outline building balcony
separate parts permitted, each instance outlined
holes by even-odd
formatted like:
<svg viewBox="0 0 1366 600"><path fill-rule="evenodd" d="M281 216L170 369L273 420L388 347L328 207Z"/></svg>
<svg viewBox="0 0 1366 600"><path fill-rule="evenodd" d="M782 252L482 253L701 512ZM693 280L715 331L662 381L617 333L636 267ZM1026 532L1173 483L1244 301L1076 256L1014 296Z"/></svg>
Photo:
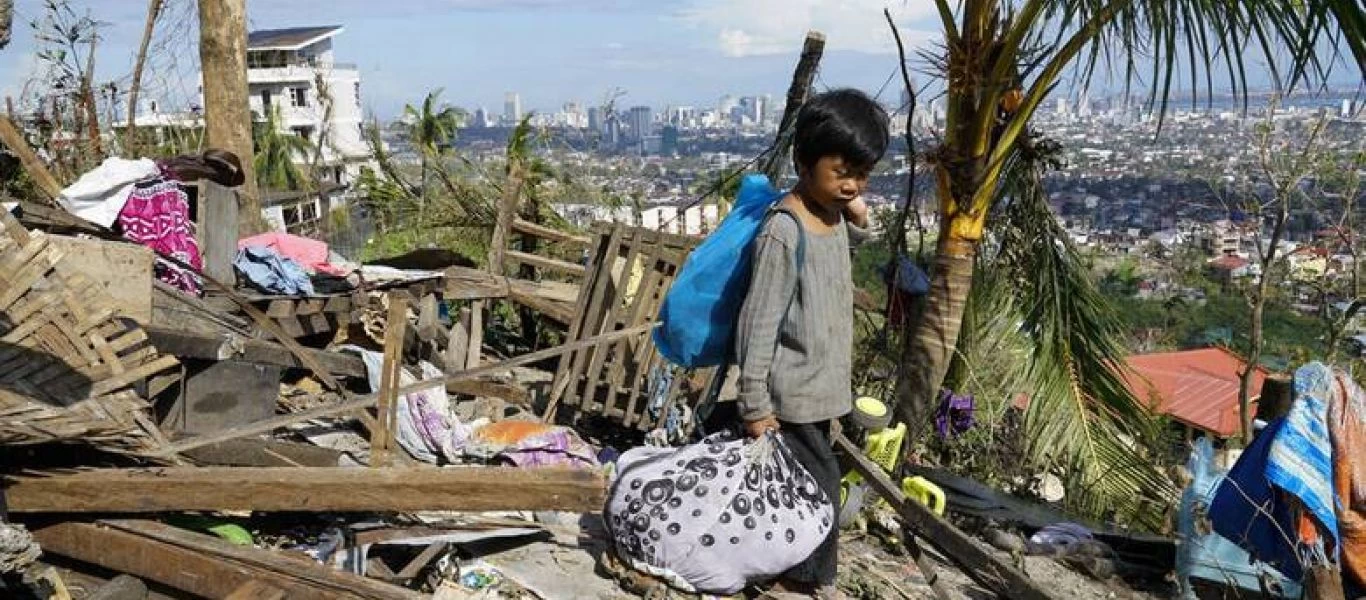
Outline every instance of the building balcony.
<svg viewBox="0 0 1366 600"><path fill-rule="evenodd" d="M326 76L343 74L355 77L359 77L357 64L352 63L328 63L312 65L303 64L263 67L248 67L248 84L303 82L312 82L319 73Z"/></svg>

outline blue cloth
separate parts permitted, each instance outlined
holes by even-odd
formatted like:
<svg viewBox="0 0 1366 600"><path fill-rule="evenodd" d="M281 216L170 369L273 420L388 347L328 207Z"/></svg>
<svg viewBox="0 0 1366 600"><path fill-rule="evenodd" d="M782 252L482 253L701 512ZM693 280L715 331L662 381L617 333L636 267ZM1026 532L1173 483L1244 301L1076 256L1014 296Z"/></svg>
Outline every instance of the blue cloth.
<svg viewBox="0 0 1366 600"><path fill-rule="evenodd" d="M738 313L749 286L752 261L750 248L770 209L786 193L775 189L763 174L750 174L743 178L733 207L721 224L690 254L662 304L660 314L661 326L654 331L653 337L659 353L674 364L690 368L720 365L729 357Z"/></svg>
<svg viewBox="0 0 1366 600"><path fill-rule="evenodd" d="M1272 441L1285 426L1285 419L1277 419L1269 424L1243 452L1217 490L1207 512L1215 532L1247 551L1254 558L1266 563L1294 581L1302 581L1303 570L1294 542L1296 537L1294 521L1288 504L1280 499L1277 491L1266 477L1267 463Z"/></svg>
<svg viewBox="0 0 1366 600"><path fill-rule="evenodd" d="M1217 491L1209 512L1215 531L1246 549L1252 556L1271 565L1293 580L1302 581L1304 565L1328 560L1323 551L1325 540L1335 547L1338 533L1331 463L1332 453L1327 424L1327 403L1336 384L1331 368L1314 361L1298 369L1294 377L1295 399L1287 416L1270 423L1245 450ZM1287 497L1293 497L1313 516L1324 539L1312 546L1299 542L1295 517Z"/></svg>
<svg viewBox="0 0 1366 600"><path fill-rule="evenodd" d="M252 286L265 293L287 295L315 295L312 282L302 266L290 259L283 257L273 250L263 246L248 246L238 251L234 261L234 266L238 273Z"/></svg>
<svg viewBox="0 0 1366 600"><path fill-rule="evenodd" d="M1267 463L1266 476L1271 483L1297 498L1316 519L1329 542L1336 546L1338 530L1333 487L1332 450L1327 418L1327 407L1337 385L1332 369L1320 362L1313 362L1299 368L1294 375L1295 400L1285 419L1285 427L1273 438Z"/></svg>

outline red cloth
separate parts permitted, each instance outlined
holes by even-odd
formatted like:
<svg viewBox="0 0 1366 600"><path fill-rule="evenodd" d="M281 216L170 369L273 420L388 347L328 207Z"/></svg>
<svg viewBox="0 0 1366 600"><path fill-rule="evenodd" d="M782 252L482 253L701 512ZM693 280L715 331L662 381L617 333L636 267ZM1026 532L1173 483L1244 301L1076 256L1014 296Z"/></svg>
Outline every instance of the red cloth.
<svg viewBox="0 0 1366 600"><path fill-rule="evenodd" d="M309 271L341 276L347 275L346 271L329 263L329 253L327 244L321 241L285 233L271 232L239 240L238 245L239 250L251 246L260 246L272 249L281 256L295 261Z"/></svg>
<svg viewBox="0 0 1366 600"><path fill-rule="evenodd" d="M185 192L177 182L164 178L158 178L135 186L117 218L123 237L150 248L156 252L155 274L158 279L188 294L198 296L202 294L202 283L197 274L203 270L202 258L189 214L189 204ZM193 271L167 261L161 256L169 256L193 267Z"/></svg>

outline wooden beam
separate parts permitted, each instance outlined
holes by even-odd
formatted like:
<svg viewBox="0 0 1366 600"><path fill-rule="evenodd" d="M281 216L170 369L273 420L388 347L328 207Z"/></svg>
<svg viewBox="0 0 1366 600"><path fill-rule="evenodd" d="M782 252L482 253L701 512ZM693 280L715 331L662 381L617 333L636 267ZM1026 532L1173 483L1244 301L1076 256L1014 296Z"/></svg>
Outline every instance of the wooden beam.
<svg viewBox="0 0 1366 600"><path fill-rule="evenodd" d="M231 152L239 158L245 177L241 207L239 233L244 236L266 230L261 213L261 198L253 166L252 118L250 113L246 57L247 51L246 0L198 0L200 42L199 48L203 87L206 145Z"/></svg>
<svg viewBox="0 0 1366 600"><path fill-rule="evenodd" d="M504 256L509 260L517 262L581 277L586 276L586 268L582 265L544 257L519 251L507 250Z"/></svg>
<svg viewBox="0 0 1366 600"><path fill-rule="evenodd" d="M789 158L792 147L792 130L800 109L808 97L825 45L825 35L814 30L807 33L799 60L793 74L779 126L776 144L773 152L765 163L761 171L766 174L774 185L778 186L783 175L790 166Z"/></svg>
<svg viewBox="0 0 1366 600"><path fill-rule="evenodd" d="M18 157L23 167L37 186L39 190L54 200L60 195L61 187L51 173L28 144L25 138L8 116L0 116L0 140L8 150Z"/></svg>
<svg viewBox="0 0 1366 600"><path fill-rule="evenodd" d="M234 277L233 262L237 252L239 216L239 197L234 189L221 186L208 180L201 180L199 184L198 219L198 233L203 256L204 272L217 279L229 282Z"/></svg>
<svg viewBox="0 0 1366 600"><path fill-rule="evenodd" d="M377 427L371 431L370 467L388 466L396 443L394 436L399 398L398 391L402 369L404 338L406 333L408 300L406 293L388 294L389 304L386 322L379 394L377 401Z"/></svg>
<svg viewBox="0 0 1366 600"><path fill-rule="evenodd" d="M60 475L11 477L3 478L11 512L85 513L90 512L138 513L201 510L344 512L380 511L393 512L435 511L552 510L583 512L600 510L605 497L605 484L600 474L587 470L484 467L444 468L423 467L389 468L297 467L181 467L140 469L100 469Z"/></svg>
<svg viewBox="0 0 1366 600"><path fill-rule="evenodd" d="M504 254L507 250L507 239L512 227L520 201L521 189L523 181L522 166L519 160L514 159L509 161L507 178L504 184L504 192L498 203L496 221L490 244L487 269L494 275L504 275L503 262Z"/></svg>
<svg viewBox="0 0 1366 600"><path fill-rule="evenodd" d="M365 409L374 405L377 395L371 394L336 403L296 412L210 435L201 436L169 444L151 453L150 457L164 457L192 449L220 442L268 432L278 428L318 418L334 416ZM472 380L518 366L531 364L578 350L608 343L620 339L647 333L656 327L658 323L651 323L646 325L625 329L588 338L476 368L448 374L444 377L429 379L401 388L398 393L405 394L450 384L454 382Z"/></svg>
<svg viewBox="0 0 1366 600"><path fill-rule="evenodd" d="M577 235L555 229L520 219L515 219L512 224L512 229L519 233L532 236L551 241L577 245L586 247L593 242L589 237Z"/></svg>
<svg viewBox="0 0 1366 600"><path fill-rule="evenodd" d="M283 345L266 340L246 338L231 334L215 335L193 331L173 329L161 326L143 326L150 341L161 353L179 357L221 361L230 359L295 368L309 368ZM319 351L305 348L304 352L333 375L352 377L367 377L364 361L359 357L348 353Z"/></svg>
<svg viewBox="0 0 1366 600"><path fill-rule="evenodd" d="M448 300L474 300L506 297L509 292L508 279L482 270L458 266L452 266L445 270L443 276L445 284L443 296Z"/></svg>
<svg viewBox="0 0 1366 600"><path fill-rule="evenodd" d="M841 434L835 434L834 440L837 451L842 452L873 490L883 497L901 515L904 525L918 537L927 541L942 552L972 579L1003 598L1026 600L1052 600L1054 597L1017 569L995 557L947 521L920 503L908 500L882 469L865 456L862 451Z"/></svg>
<svg viewBox="0 0 1366 600"><path fill-rule="evenodd" d="M241 547L213 537L147 521L110 521L96 523L64 522L36 530L33 535L45 551L147 579L197 596L209 598L228 598L250 582L257 581L286 592L286 597L301 600L323 600L333 598L380 600L415 600L427 596L404 588L333 569L309 560L249 547Z"/></svg>

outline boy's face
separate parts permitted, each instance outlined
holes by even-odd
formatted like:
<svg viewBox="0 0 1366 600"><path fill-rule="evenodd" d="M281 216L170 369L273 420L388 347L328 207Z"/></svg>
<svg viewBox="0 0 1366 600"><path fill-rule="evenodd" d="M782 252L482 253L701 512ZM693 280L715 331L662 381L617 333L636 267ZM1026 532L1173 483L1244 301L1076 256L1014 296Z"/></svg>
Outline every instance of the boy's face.
<svg viewBox="0 0 1366 600"><path fill-rule="evenodd" d="M848 204L862 195L867 186L871 169L847 163L842 156L824 156L819 159L805 175L806 189L812 200L828 208L841 210Z"/></svg>

